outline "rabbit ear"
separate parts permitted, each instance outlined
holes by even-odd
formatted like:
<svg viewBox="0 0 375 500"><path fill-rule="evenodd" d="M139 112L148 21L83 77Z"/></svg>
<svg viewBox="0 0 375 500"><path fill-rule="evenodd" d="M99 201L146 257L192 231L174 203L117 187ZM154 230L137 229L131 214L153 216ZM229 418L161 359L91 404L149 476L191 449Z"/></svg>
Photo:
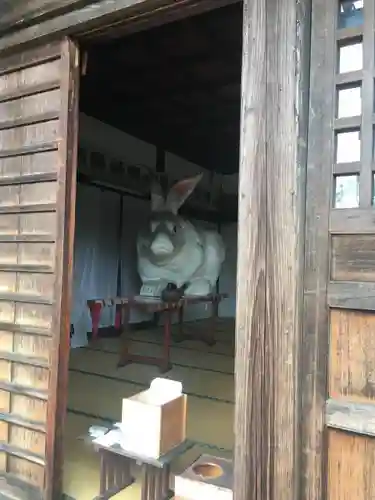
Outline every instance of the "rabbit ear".
<svg viewBox="0 0 375 500"><path fill-rule="evenodd" d="M155 180L153 180L151 187L151 208L152 212L159 211L164 208L165 202L164 196L160 184Z"/></svg>
<svg viewBox="0 0 375 500"><path fill-rule="evenodd" d="M194 190L202 178L204 174L199 174L199 175L177 182L170 190L167 197L166 204L166 208L170 210L172 213L176 214L179 209Z"/></svg>

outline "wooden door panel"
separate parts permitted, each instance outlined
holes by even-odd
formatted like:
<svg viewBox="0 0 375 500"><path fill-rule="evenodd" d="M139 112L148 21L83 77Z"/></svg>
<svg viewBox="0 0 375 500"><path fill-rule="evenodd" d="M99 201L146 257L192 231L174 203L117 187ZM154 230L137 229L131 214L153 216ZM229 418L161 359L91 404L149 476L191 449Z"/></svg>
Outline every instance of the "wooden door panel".
<svg viewBox="0 0 375 500"><path fill-rule="evenodd" d="M353 235L332 235L332 242L331 267L331 279L335 281L342 281L375 282L375 235L363 234L357 234L355 238Z"/></svg>
<svg viewBox="0 0 375 500"><path fill-rule="evenodd" d="M68 308L71 267L75 183L76 125L70 126L69 119L77 119L78 52L74 44L68 40L41 48L0 59L0 478L0 490L19 498L56 499L61 485L62 451L62 438L61 431L65 410L69 328Z"/></svg>
<svg viewBox="0 0 375 500"><path fill-rule="evenodd" d="M375 500L375 483L374 479L375 471L375 438L359 436L336 430L330 430L328 437L328 487L330 500Z"/></svg>
<svg viewBox="0 0 375 500"><path fill-rule="evenodd" d="M343 310L332 309L330 315L331 324L330 347L329 386L329 398L344 398L355 401L369 402L375 398L375 312Z"/></svg>
<svg viewBox="0 0 375 500"><path fill-rule="evenodd" d="M375 500L374 476L375 426L375 205L374 175L375 171L374 143L375 119L374 111L375 53L375 0L352 2L345 0L312 0L309 139L308 152L306 221L305 310L304 338L303 347L305 376L303 380L303 422L302 441L303 457L306 464L302 479L303 497L309 500L347 500L352 499Z"/></svg>

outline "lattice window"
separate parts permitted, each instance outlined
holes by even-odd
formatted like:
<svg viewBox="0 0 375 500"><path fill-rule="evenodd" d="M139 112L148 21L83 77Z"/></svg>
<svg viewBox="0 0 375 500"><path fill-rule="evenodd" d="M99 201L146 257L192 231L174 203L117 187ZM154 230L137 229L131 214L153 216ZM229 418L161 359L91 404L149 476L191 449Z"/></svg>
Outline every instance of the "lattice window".
<svg viewBox="0 0 375 500"><path fill-rule="evenodd" d="M336 32L336 42L337 58L335 82L336 100L334 122L335 144L334 159L333 208L367 208L373 205L374 167L374 126L375 122L374 107L374 42L374 0L341 0L338 4L338 10Z"/></svg>

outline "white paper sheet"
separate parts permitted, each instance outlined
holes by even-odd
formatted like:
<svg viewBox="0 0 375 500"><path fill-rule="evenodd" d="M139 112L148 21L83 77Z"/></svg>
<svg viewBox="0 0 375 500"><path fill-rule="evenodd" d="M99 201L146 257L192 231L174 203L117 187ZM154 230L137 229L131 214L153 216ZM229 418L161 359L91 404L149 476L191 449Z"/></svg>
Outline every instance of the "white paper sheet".
<svg viewBox="0 0 375 500"><path fill-rule="evenodd" d="M109 447L115 444L119 444L121 441L122 434L120 429L114 429L92 441L94 442L92 443L102 446Z"/></svg>

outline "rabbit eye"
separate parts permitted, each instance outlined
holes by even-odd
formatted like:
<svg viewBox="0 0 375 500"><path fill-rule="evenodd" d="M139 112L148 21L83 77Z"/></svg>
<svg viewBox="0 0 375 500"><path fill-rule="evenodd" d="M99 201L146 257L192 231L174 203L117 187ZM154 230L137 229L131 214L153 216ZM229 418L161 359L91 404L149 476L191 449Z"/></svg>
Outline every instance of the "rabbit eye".
<svg viewBox="0 0 375 500"><path fill-rule="evenodd" d="M175 225L173 225L172 230L173 233L176 233L177 231L177 226Z"/></svg>

